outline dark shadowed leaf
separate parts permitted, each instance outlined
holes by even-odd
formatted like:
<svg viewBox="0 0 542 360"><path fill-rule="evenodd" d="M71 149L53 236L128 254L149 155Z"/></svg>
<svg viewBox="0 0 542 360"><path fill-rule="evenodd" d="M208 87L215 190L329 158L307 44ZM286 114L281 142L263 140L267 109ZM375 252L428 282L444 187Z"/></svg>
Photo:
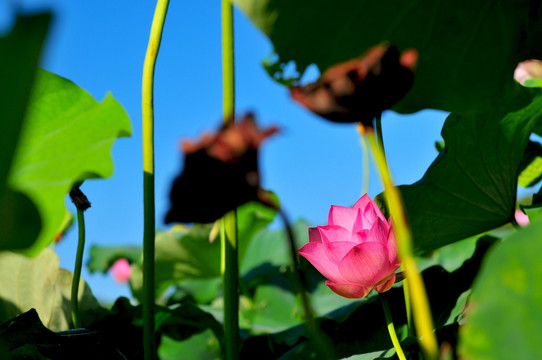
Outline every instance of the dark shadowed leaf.
<svg viewBox="0 0 542 360"><path fill-rule="evenodd" d="M88 326L89 329L100 332L104 336L109 337L114 344L129 359L143 359L142 328L142 305L133 306L127 298L118 298L110 313L101 317ZM156 333L178 341L186 339L210 329L219 341L223 341L223 331L221 325L209 314L200 309L195 304L184 302L171 308L156 305L155 312L155 321Z"/></svg>
<svg viewBox="0 0 542 360"><path fill-rule="evenodd" d="M0 344L6 344L8 349L7 354L0 352L3 360L26 360L75 359L88 360L95 359L126 360L123 354L116 347L113 340L101 333L84 329L69 330L55 333L45 327L42 323L35 309L30 310L0 325Z"/></svg>
<svg viewBox="0 0 542 360"><path fill-rule="evenodd" d="M352 0L333 2L322 0L236 0L234 1L263 32L269 37L282 65L294 60L301 75L310 64L316 64L322 72L333 65L357 57L375 44L388 41L402 50L409 48L417 49L420 55L414 87L393 109L403 112L413 112L426 108L431 108L460 113L490 110L514 93L522 90L513 78L515 66L521 61L533 58L542 58L540 43L542 36L542 26L540 20L542 8L538 0L509 0L494 2L460 0L452 2L436 2L432 0L400 1L390 0L363 2Z"/></svg>
<svg viewBox="0 0 542 360"><path fill-rule="evenodd" d="M525 109L510 113L497 110L489 113L468 116L450 115L446 121L442 133L446 146L429 168L422 179L411 185L404 185L399 187L402 194L410 224L413 232L416 253L425 253L447 244L452 243L497 227L509 222L514 216L518 170L533 126L542 116L542 95L538 95Z"/></svg>

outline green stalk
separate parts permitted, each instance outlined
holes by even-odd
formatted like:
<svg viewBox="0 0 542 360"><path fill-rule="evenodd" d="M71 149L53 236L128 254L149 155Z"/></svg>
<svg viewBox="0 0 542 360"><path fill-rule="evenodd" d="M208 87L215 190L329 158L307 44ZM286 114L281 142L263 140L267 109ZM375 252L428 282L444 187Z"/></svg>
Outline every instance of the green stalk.
<svg viewBox="0 0 542 360"><path fill-rule="evenodd" d="M224 255L224 271L223 275L224 281L224 323L225 345L224 353L227 360L239 359L239 320L238 316L239 310L238 273L237 224L237 211L235 210L225 215L222 219L221 228L221 241L223 245Z"/></svg>
<svg viewBox="0 0 542 360"><path fill-rule="evenodd" d="M170 0L158 0L156 6L151 29L149 41L144 63L142 85L142 124L144 187L144 223L143 246L143 329L144 360L155 359L156 349L155 339L154 320L155 287L154 283L155 231L154 158L154 111L153 107L154 93L154 75L156 60L159 50L166 14Z"/></svg>
<svg viewBox="0 0 542 360"><path fill-rule="evenodd" d="M75 266L73 276L71 292L71 310L73 323L75 328L80 328L81 326L79 315L78 299L79 287L83 258L85 239L85 230L84 211L88 209L91 205L87 198L79 188L79 184L71 189L69 195L77 210L78 234L78 243Z"/></svg>
<svg viewBox="0 0 542 360"><path fill-rule="evenodd" d="M77 249L75 266L73 276L71 292L71 309L74 328L80 328L81 326L79 315L78 298L78 293L82 267L85 242L85 229L84 210L78 208L77 211L78 233L78 245Z"/></svg>
<svg viewBox="0 0 542 360"><path fill-rule="evenodd" d="M381 176L385 191L384 192L392 219L398 247L398 254L409 285L408 293L413 311L413 316L418 336L418 340L427 360L436 360L438 357L438 345L433 329L433 323L430 311L429 303L422 278L413 255L411 233L406 220L403 203L398 190L393 184L389 170L382 149L378 146L373 129L368 129L367 134L368 142L373 154L374 159Z"/></svg>
<svg viewBox="0 0 542 360"><path fill-rule="evenodd" d="M402 349L398 338L395 329L388 302L387 301L385 293L380 293L379 295L384 312L385 317L390 338L398 356L399 360L407 360Z"/></svg>
<svg viewBox="0 0 542 360"><path fill-rule="evenodd" d="M233 7L230 0L222 0L221 17L222 15L222 59L223 81L223 112L225 122L234 116L235 110L235 84L234 61L234 43L233 20Z"/></svg>
<svg viewBox="0 0 542 360"><path fill-rule="evenodd" d="M403 283L403 288L405 303L406 311L407 323L409 334L414 335L412 320L412 308L410 300L410 296L409 283L407 278ZM383 137L382 122L382 117L380 112L376 117L375 122L375 128L377 136L378 145L382 152L383 157L386 162L386 157ZM402 263L401 270L404 271L404 266ZM387 161L386 166L387 168Z"/></svg>
<svg viewBox="0 0 542 360"><path fill-rule="evenodd" d="M293 285L295 290L298 294L300 296L304 312L305 326L309 338L317 352L318 356L317 359L334 359L336 358L333 352L333 347L329 340L322 334L315 321L313 312L308 293L306 289L306 279L301 271L299 261L299 256L297 252L294 234L288 218L282 209L274 207L282 219L285 226L292 264Z"/></svg>
<svg viewBox="0 0 542 360"><path fill-rule="evenodd" d="M236 210L227 214L223 219L221 225L221 241L223 254L224 300L225 357L228 360L238 359L239 355L239 303L238 280L239 273L238 264L237 211ZM233 10L232 3L228 0L222 0L222 56L223 78L223 114L225 122L234 119L235 111L235 87L234 54Z"/></svg>

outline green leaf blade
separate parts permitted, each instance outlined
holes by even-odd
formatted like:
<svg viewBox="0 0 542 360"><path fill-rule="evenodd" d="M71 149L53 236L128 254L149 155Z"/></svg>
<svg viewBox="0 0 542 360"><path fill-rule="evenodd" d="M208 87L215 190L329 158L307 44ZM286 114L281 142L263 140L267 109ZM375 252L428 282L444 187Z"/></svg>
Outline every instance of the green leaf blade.
<svg viewBox="0 0 542 360"><path fill-rule="evenodd" d="M415 252L420 254L429 252L447 244L493 229L510 221L513 217L515 206L517 179L522 158L533 127L542 116L542 96L538 96L526 107L518 111L509 113L505 110L497 110L488 113L469 115L450 115L442 131L446 146L429 168L422 179L411 185L403 185L399 187L402 194L414 239Z"/></svg>
<svg viewBox="0 0 542 360"><path fill-rule="evenodd" d="M539 218L529 226L521 229L493 248L475 282L470 300L471 304L465 326L461 329L459 349L463 357L471 359L533 359L542 357L539 336L542 332L542 287L540 281L542 270L539 255L542 251L542 243L540 235L542 231L542 219Z"/></svg>
<svg viewBox="0 0 542 360"><path fill-rule="evenodd" d="M25 251L28 255L35 255L52 241L62 222L65 210L64 198L74 184L92 178L108 177L112 175L113 167L110 151L116 138L129 135L131 131L130 121L126 113L119 103L108 93L100 104L88 93L70 81L46 71L41 71L38 77L12 169L8 180L11 187L29 196L37 206L43 221L41 233L33 246Z"/></svg>

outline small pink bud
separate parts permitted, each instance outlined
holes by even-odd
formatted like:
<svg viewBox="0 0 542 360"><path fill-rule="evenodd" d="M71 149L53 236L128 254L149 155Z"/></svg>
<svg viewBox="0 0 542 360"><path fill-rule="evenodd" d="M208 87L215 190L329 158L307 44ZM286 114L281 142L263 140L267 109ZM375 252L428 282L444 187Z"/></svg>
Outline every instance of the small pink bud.
<svg viewBox="0 0 542 360"><path fill-rule="evenodd" d="M514 75L514 79L524 86L529 87L542 87L542 61L538 60L529 60L519 63L515 70Z"/></svg>
<svg viewBox="0 0 542 360"><path fill-rule="evenodd" d="M122 258L120 259L119 259L114 263L110 269L111 273L113 277L117 283L124 283L128 282L129 279L131 274L131 268L129 263L126 259Z"/></svg>

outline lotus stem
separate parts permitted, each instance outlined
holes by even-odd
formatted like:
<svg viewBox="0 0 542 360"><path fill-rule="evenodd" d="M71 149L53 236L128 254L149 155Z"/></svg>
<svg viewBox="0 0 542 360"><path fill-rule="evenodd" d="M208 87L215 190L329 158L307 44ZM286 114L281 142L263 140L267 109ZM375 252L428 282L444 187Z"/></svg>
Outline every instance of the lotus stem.
<svg viewBox="0 0 542 360"><path fill-rule="evenodd" d="M384 312L385 317L390 338L394 347L399 360L406 360L406 358L403 351L399 340L396 333L388 302L387 301L385 293L380 293L379 295Z"/></svg>
<svg viewBox="0 0 542 360"><path fill-rule="evenodd" d="M414 322L417 331L418 339L420 346L424 352L427 360L436 360L438 356L438 345L433 329L433 323L428 300L423 281L415 260L413 254L411 233L408 226L401 197L398 190L394 185L387 164L384 153L377 143L373 129L370 128L365 131L372 153L383 183L385 192L385 196L393 222L394 229L397 241L399 257L402 263L402 268L406 275L406 280L408 283L408 291L406 295L410 299L412 306Z"/></svg>
<svg viewBox="0 0 542 360"><path fill-rule="evenodd" d="M286 231L292 264L293 285L295 290L298 294L300 296L304 312L305 326L310 340L319 355L319 358L327 359L331 360L336 358L333 353L333 348L328 339L321 332L316 324L309 296L307 292L307 282L301 271L297 251L294 234L288 218L282 209L274 207L277 211L283 221Z"/></svg>
<svg viewBox="0 0 542 360"><path fill-rule="evenodd" d="M80 328L81 324L79 316L78 293L82 266L84 249L85 243L85 226L84 213L82 209L77 209L78 235L78 244L77 249L75 266L73 276L71 292L71 309L74 328Z"/></svg>
<svg viewBox="0 0 542 360"><path fill-rule="evenodd" d="M155 246L155 196L154 171L154 76L156 61L161 41L163 29L169 3L169 0L158 0L156 6L144 63L142 83L142 126L144 185L144 223L143 246L143 297L142 301L143 311L143 334L144 360L150 360L155 359L156 355L154 320L155 292L154 276Z"/></svg>
<svg viewBox="0 0 542 360"><path fill-rule="evenodd" d="M221 233L222 264L224 283L224 319L225 341L225 356L226 360L233 360L239 358L239 303L238 280L239 273L238 264L238 243L237 220L237 212L234 211L227 214L221 221ZM223 110L224 122L230 121L235 118L235 84L234 61L233 7L230 0L222 0L222 7L221 11L222 21L222 56L223 78Z"/></svg>
<svg viewBox="0 0 542 360"><path fill-rule="evenodd" d="M403 288L405 303L407 321L407 325L409 334L414 335L412 320L412 307L410 301L409 290L409 286L408 281L404 281ZM385 153L385 149L383 137L382 122L382 117L380 112L375 119L375 126L377 137L378 146L381 150L383 154L383 157L386 163L386 169L387 167L387 161ZM364 126L360 123L358 126L358 130L363 138L365 130ZM403 264L401 267L404 272Z"/></svg>
<svg viewBox="0 0 542 360"><path fill-rule="evenodd" d="M76 255L76 259L72 281L71 294L71 307L72 319L74 324L74 328L80 328L81 324L79 314L78 293L82 267L85 242L85 228L84 211L90 207L90 203L87 198L78 187L74 187L70 192L70 196L77 209L78 237L78 243Z"/></svg>

